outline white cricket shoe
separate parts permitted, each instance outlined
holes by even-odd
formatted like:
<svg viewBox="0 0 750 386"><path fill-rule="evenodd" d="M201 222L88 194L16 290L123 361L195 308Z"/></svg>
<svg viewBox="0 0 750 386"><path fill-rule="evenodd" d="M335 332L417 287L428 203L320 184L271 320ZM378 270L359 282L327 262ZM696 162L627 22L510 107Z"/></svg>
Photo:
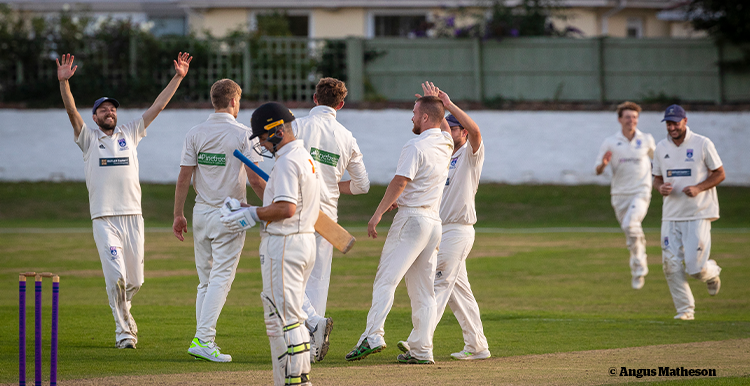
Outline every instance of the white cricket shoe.
<svg viewBox="0 0 750 386"><path fill-rule="evenodd" d="M706 282L709 295L714 296L718 294L720 290L721 284L720 278L721 277L717 276L715 278L711 279Z"/></svg>
<svg viewBox="0 0 750 386"><path fill-rule="evenodd" d="M231 355L221 353L219 348L214 341L208 342L203 342L197 338L194 338L188 351L189 354L199 359L215 362L231 362L232 359Z"/></svg>
<svg viewBox="0 0 750 386"><path fill-rule="evenodd" d="M130 338L125 338L116 343L116 348L121 349L136 349L136 343L134 339Z"/></svg>
<svg viewBox="0 0 750 386"><path fill-rule="evenodd" d="M399 341L397 344L398 349L404 353L406 353L410 351L410 347L408 343L405 341Z"/></svg>
<svg viewBox="0 0 750 386"><path fill-rule="evenodd" d="M319 321L315 329L311 332L310 353L311 363L322 361L326 355L328 351L330 343L329 341L329 337L332 330L333 322L332 318L324 318Z"/></svg>
<svg viewBox="0 0 750 386"><path fill-rule="evenodd" d="M631 284L633 289L639 290L639 289L643 288L644 284L645 284L645 280L644 276L634 276L633 275Z"/></svg>
<svg viewBox="0 0 750 386"><path fill-rule="evenodd" d="M488 349L477 353L472 353L467 351L463 351L451 354L451 358L459 360L477 360L490 358L491 354Z"/></svg>
<svg viewBox="0 0 750 386"><path fill-rule="evenodd" d="M686 312L684 313L680 313L675 316L674 319L685 320L694 320L694 313L690 312Z"/></svg>

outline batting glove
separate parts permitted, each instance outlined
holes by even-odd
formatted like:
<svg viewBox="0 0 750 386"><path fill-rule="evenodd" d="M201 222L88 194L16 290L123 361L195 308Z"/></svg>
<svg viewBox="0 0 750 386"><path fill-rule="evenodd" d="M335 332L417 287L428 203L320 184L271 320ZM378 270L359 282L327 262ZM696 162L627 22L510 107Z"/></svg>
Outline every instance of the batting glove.
<svg viewBox="0 0 750 386"><path fill-rule="evenodd" d="M236 211L241 210L241 204L239 200L229 197L227 197L221 207L220 212L222 216L227 216Z"/></svg>
<svg viewBox="0 0 750 386"><path fill-rule="evenodd" d="M222 216L221 220L226 227L231 231L236 232L244 231L253 227L259 219L257 215L257 207L253 206L249 207L245 207L233 212L227 216Z"/></svg>

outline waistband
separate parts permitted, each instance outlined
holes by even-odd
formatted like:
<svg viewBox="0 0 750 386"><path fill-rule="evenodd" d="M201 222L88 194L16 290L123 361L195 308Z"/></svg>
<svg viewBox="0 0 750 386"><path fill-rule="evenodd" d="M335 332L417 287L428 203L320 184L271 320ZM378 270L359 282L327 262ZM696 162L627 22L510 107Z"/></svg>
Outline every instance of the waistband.
<svg viewBox="0 0 750 386"><path fill-rule="evenodd" d="M211 205L203 203L195 203L194 207L195 209L206 210L213 208L214 209L220 209L222 205Z"/></svg>
<svg viewBox="0 0 750 386"><path fill-rule="evenodd" d="M408 216L422 216L431 218L440 221L439 213L429 208L421 207L409 207L399 206L398 210L397 215Z"/></svg>
<svg viewBox="0 0 750 386"><path fill-rule="evenodd" d="M473 226L474 225L470 224L448 223L450 224L442 224L442 230L443 232L451 230L460 229L472 229L473 231Z"/></svg>

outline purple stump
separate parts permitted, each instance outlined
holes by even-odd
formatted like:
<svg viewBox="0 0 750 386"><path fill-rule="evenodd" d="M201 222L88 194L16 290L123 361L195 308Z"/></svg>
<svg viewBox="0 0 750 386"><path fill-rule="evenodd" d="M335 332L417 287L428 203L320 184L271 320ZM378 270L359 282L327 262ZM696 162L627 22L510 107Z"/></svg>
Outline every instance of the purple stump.
<svg viewBox="0 0 750 386"><path fill-rule="evenodd" d="M26 276L20 276L19 279L19 385L24 386L26 385Z"/></svg>
<svg viewBox="0 0 750 386"><path fill-rule="evenodd" d="M59 295L59 277L55 276L53 279L52 300L51 333L51 351L50 374L50 386L56 386L57 384L58 338L58 317Z"/></svg>
<svg viewBox="0 0 750 386"><path fill-rule="evenodd" d="M35 386L42 386L42 277L37 275L35 283Z"/></svg>

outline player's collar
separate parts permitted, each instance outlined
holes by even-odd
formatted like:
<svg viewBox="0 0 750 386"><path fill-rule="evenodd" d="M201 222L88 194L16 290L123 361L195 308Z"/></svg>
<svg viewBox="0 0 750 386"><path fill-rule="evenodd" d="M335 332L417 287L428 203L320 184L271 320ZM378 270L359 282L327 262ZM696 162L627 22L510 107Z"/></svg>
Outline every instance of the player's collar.
<svg viewBox="0 0 750 386"><path fill-rule="evenodd" d="M438 134L442 131L441 130L440 128L430 128L432 129L428 129L421 132L419 136L421 137L424 136L424 137L429 136L434 134Z"/></svg>
<svg viewBox="0 0 750 386"><path fill-rule="evenodd" d="M334 119L336 116L336 110L333 108L329 106L323 105L318 105L311 109L309 115L322 115L329 114L333 115Z"/></svg>
<svg viewBox="0 0 750 386"><path fill-rule="evenodd" d="M236 121L235 117L230 114L231 113L221 112L218 113L214 112L216 113L212 113L209 115L209 119L224 119L234 121Z"/></svg>
<svg viewBox="0 0 750 386"><path fill-rule="evenodd" d="M681 146L685 144L686 142L690 140L692 136L692 132L688 126L686 126L686 130L685 137L680 145ZM667 136L668 140L674 145L672 146L677 146L674 142L673 138L670 137L672 136Z"/></svg>
<svg viewBox="0 0 750 386"><path fill-rule="evenodd" d="M300 139L295 139L295 140L287 143L282 147L276 151L275 155L277 159L282 156L283 156L289 152L294 148L296 147L300 147L304 148L304 144L302 140Z"/></svg>
<svg viewBox="0 0 750 386"><path fill-rule="evenodd" d="M99 132L99 139L106 137L108 137L108 136L97 124L97 129ZM121 130L119 126L116 126L111 136L113 136L116 134L121 132Z"/></svg>

